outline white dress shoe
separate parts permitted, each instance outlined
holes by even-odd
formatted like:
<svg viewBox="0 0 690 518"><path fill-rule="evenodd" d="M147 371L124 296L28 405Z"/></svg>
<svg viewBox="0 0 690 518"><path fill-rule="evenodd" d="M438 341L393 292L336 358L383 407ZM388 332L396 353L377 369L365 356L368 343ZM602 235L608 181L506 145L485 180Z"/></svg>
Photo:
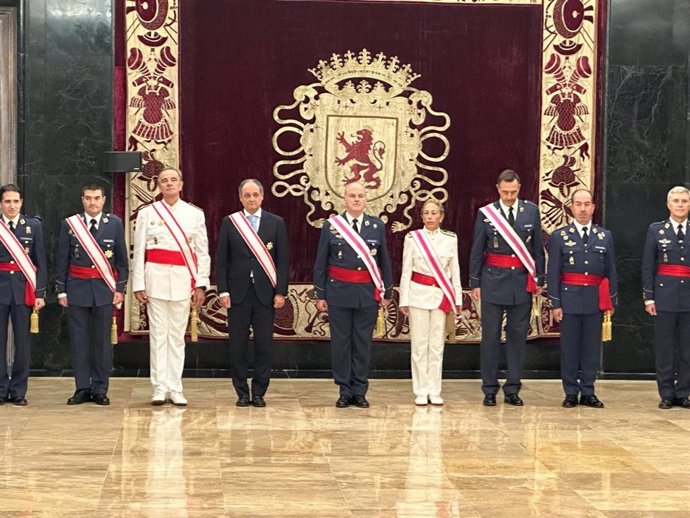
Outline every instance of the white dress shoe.
<svg viewBox="0 0 690 518"><path fill-rule="evenodd" d="M155 389L151 400L152 405L157 406L163 405L166 401L166 394L164 390L160 389Z"/></svg>
<svg viewBox="0 0 690 518"><path fill-rule="evenodd" d="M432 405L439 405L439 406L444 404L444 400L439 396L437 395L435 396L429 396L429 400Z"/></svg>
<svg viewBox="0 0 690 518"><path fill-rule="evenodd" d="M169 394L171 400L173 404L173 405L180 406L187 406L188 403L187 400L182 392L172 391Z"/></svg>
<svg viewBox="0 0 690 518"><path fill-rule="evenodd" d="M428 403L427 397L425 396L419 396L415 397L415 405L420 406L426 406Z"/></svg>

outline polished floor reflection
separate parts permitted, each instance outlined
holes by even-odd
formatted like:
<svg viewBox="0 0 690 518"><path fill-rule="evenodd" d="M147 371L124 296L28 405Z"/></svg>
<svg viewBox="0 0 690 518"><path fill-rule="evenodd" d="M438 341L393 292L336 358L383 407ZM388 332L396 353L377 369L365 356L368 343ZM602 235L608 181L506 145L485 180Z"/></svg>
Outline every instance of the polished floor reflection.
<svg viewBox="0 0 690 518"><path fill-rule="evenodd" d="M524 407L482 407L479 381L445 381L443 407L414 407L410 380L372 380L369 396L371 409L335 409L336 389L330 380L273 380L265 408L236 408L229 380L185 379L188 408L150 406L147 379L112 379L110 407L64 404L73 391L73 381L65 378L31 378L27 406L0 405L0 517L151 517L296 516L513 517L690 517L690 410L660 410L653 381L599 381L598 394L607 406L602 410L581 407L561 409L562 391L558 381L527 381L523 390Z"/></svg>

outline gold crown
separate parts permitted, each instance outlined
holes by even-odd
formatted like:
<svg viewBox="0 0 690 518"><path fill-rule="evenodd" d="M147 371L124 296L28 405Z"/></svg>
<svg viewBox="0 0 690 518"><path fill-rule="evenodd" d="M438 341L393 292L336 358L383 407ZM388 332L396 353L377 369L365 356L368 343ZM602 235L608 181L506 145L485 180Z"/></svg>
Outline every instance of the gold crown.
<svg viewBox="0 0 690 518"><path fill-rule="evenodd" d="M366 48L356 55L348 50L342 57L334 52L328 62L323 60L319 61L318 66L309 70L323 85L325 89L334 94L364 94L375 93L379 96L386 97L392 97L398 95L413 81L421 75L413 73L409 64L401 66L398 57L394 56L386 60L386 56L381 52L374 57ZM352 79L361 79L356 86L352 83ZM340 83L344 80L348 80L341 88ZM368 79L375 80L373 85Z"/></svg>

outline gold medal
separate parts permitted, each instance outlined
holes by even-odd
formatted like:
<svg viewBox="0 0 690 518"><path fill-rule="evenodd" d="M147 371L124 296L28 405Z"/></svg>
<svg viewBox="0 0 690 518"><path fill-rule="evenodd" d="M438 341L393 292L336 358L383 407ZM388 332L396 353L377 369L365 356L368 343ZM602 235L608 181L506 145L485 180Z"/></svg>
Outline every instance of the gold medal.
<svg viewBox="0 0 690 518"><path fill-rule="evenodd" d="M377 255L377 249L374 248L370 250L370 254L372 257Z"/></svg>
<svg viewBox="0 0 690 518"><path fill-rule="evenodd" d="M370 224L371 223L367 220L365 220L364 223L365 226L369 226ZM376 228L376 226L373 227Z"/></svg>
<svg viewBox="0 0 690 518"><path fill-rule="evenodd" d="M102 221L104 222L102 223L108 223L108 219L107 217L103 217Z"/></svg>
<svg viewBox="0 0 690 518"><path fill-rule="evenodd" d="M273 246L274 246L272 242L268 242L266 245L267 250L272 250Z"/></svg>
<svg viewBox="0 0 690 518"><path fill-rule="evenodd" d="M27 226L26 225L25 232L27 234L31 234L31 227Z"/></svg>
<svg viewBox="0 0 690 518"><path fill-rule="evenodd" d="M114 255L113 254L112 250L106 250L104 253L105 257L109 259L110 258Z"/></svg>
<svg viewBox="0 0 690 518"><path fill-rule="evenodd" d="M574 257L571 255L569 258L569 263L570 265L574 265L575 263Z"/></svg>

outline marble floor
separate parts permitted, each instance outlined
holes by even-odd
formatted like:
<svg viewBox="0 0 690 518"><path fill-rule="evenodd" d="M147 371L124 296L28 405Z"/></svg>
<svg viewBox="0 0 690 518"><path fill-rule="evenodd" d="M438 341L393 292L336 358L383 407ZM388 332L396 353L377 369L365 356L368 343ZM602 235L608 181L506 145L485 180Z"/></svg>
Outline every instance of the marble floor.
<svg viewBox="0 0 690 518"><path fill-rule="evenodd" d="M265 408L236 408L229 380L185 379L185 392L191 404L186 408L149 406L150 389L145 379L113 378L108 408L87 404L71 407L64 403L73 391L73 381L61 378L31 378L27 406L0 405L0 517L145 517L300 516L365 517L388 516L421 517L621 517L690 517L690 410L659 410L653 381L599 381L598 394L607 406L602 410L586 408L562 409L559 381L527 380L522 392L525 407L482 407L478 381L453 380L444 382L445 407L414 407L409 380L372 380L369 395L371 409L335 409L336 389L330 380L273 380Z"/></svg>

